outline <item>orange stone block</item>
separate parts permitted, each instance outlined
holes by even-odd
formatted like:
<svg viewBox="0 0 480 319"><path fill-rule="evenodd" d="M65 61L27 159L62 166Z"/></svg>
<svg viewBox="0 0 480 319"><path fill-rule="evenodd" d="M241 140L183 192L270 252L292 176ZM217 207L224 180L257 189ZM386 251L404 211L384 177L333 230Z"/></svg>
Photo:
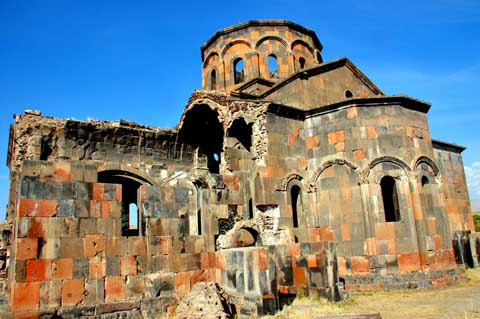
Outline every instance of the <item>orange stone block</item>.
<svg viewBox="0 0 480 319"><path fill-rule="evenodd" d="M28 283L16 283L12 284L12 308L14 312L33 311L37 311L39 307L40 297L40 282L30 282Z"/></svg>
<svg viewBox="0 0 480 319"><path fill-rule="evenodd" d="M336 141L339 142L344 142L345 140L345 131L343 130L339 130L335 132L336 137Z"/></svg>
<svg viewBox="0 0 480 319"><path fill-rule="evenodd" d="M257 257L258 269L260 270L264 270L268 269L268 251L263 249L257 251Z"/></svg>
<svg viewBox="0 0 480 319"><path fill-rule="evenodd" d="M297 286L305 286L306 284L306 277L305 270L306 269L298 267L300 268L295 268L293 269L294 279L294 285Z"/></svg>
<svg viewBox="0 0 480 319"><path fill-rule="evenodd" d="M366 246L367 255L371 256L378 255L378 251L377 240L374 238L367 238L365 242Z"/></svg>
<svg viewBox="0 0 480 319"><path fill-rule="evenodd" d="M28 233L28 237L32 238L39 237L45 237L45 223L43 222L48 221L44 218L30 218L29 220Z"/></svg>
<svg viewBox="0 0 480 319"><path fill-rule="evenodd" d="M288 145L291 146L295 145L295 143L296 137L293 135L288 135Z"/></svg>
<svg viewBox="0 0 480 319"><path fill-rule="evenodd" d="M362 160L366 158L366 155L364 150L362 149L357 149L353 151L353 155L355 160Z"/></svg>
<svg viewBox="0 0 480 319"><path fill-rule="evenodd" d="M175 279L175 289L177 296L181 297L190 291L190 274L187 272L181 272L176 274Z"/></svg>
<svg viewBox="0 0 480 319"><path fill-rule="evenodd" d="M367 138L371 139L376 138L377 138L377 135L375 126L367 126L366 130L367 136Z"/></svg>
<svg viewBox="0 0 480 319"><path fill-rule="evenodd" d="M86 235L83 241L84 251L84 255L87 257L93 257L101 254L104 253L105 249L105 240L104 236L100 235Z"/></svg>
<svg viewBox="0 0 480 319"><path fill-rule="evenodd" d="M329 132L327 135L329 145L330 144L336 144L337 140L336 139L336 133L334 132Z"/></svg>
<svg viewBox="0 0 480 319"><path fill-rule="evenodd" d="M377 240L388 240L392 239L392 241L395 237L395 233L394 224L392 223L378 223L380 224L375 224L375 236Z"/></svg>
<svg viewBox="0 0 480 319"><path fill-rule="evenodd" d="M296 137L299 135L299 129L297 128L293 128L292 131L292 135Z"/></svg>
<svg viewBox="0 0 480 319"><path fill-rule="evenodd" d="M111 277L106 277L105 282L105 302L111 302L120 301L125 299L126 292L126 288L125 284L124 277L120 276L115 276Z"/></svg>
<svg viewBox="0 0 480 319"><path fill-rule="evenodd" d="M347 274L346 261L345 257L339 256L337 257L338 269L338 273L339 277L345 277Z"/></svg>
<svg viewBox="0 0 480 319"><path fill-rule="evenodd" d="M20 217L26 216L35 217L53 217L56 213L57 201L48 199L33 199L22 198L20 201L19 213Z"/></svg>
<svg viewBox="0 0 480 319"><path fill-rule="evenodd" d="M315 147L315 145L314 138L312 137L306 137L306 145L307 149L311 149Z"/></svg>
<svg viewBox="0 0 480 319"><path fill-rule="evenodd" d="M219 252L215 254L215 268L220 269L225 269L225 258L222 252Z"/></svg>
<svg viewBox="0 0 480 319"><path fill-rule="evenodd" d="M92 186L92 200L97 200L99 201L104 200L104 184L100 183L93 183Z"/></svg>
<svg viewBox="0 0 480 319"><path fill-rule="evenodd" d="M105 261L97 257L90 259L89 266L89 270L90 278L98 278L105 277Z"/></svg>
<svg viewBox="0 0 480 319"><path fill-rule="evenodd" d="M55 162L54 167L55 181L60 182L70 181L72 180L71 171L71 167L70 163L66 162Z"/></svg>
<svg viewBox="0 0 480 319"><path fill-rule="evenodd" d="M62 286L62 306L76 306L80 304L83 300L84 296L84 279L70 279L68 280L64 280Z"/></svg>
<svg viewBox="0 0 480 319"><path fill-rule="evenodd" d="M333 230L327 227L321 227L319 228L320 232L320 240L325 241L333 241L334 239L334 235Z"/></svg>
<svg viewBox="0 0 480 319"><path fill-rule="evenodd" d="M209 253L207 252L202 252L204 253L200 253L200 268L203 269L208 269L210 267L209 262Z"/></svg>
<svg viewBox="0 0 480 319"><path fill-rule="evenodd" d="M414 253L409 253L399 254L398 257L399 272L409 272L420 271L420 256L418 252L412 252Z"/></svg>
<svg viewBox="0 0 480 319"><path fill-rule="evenodd" d="M51 261L47 259L31 259L26 261L26 282L38 282L45 281L50 279L51 271Z"/></svg>
<svg viewBox="0 0 480 319"><path fill-rule="evenodd" d="M137 262L135 257L133 256L122 256L120 260L121 274L125 276L128 275L136 275L137 273Z"/></svg>
<svg viewBox="0 0 480 319"><path fill-rule="evenodd" d="M316 255L309 255L307 258L307 262L308 268L313 268L317 267L317 259Z"/></svg>
<svg viewBox="0 0 480 319"><path fill-rule="evenodd" d="M121 202L122 200L122 186L120 185L116 185L116 194L115 198L117 202ZM142 193L144 197L142 197L143 201L147 200L146 199L146 188L144 187L141 189L143 190Z"/></svg>
<svg viewBox="0 0 480 319"><path fill-rule="evenodd" d="M15 258L18 260L24 260L37 258L38 244L38 239L36 238L18 238L16 241Z"/></svg>
<svg viewBox="0 0 480 319"><path fill-rule="evenodd" d="M38 205L37 216L44 217L51 217L55 215L56 214L57 202L56 200L52 200L44 199L42 200L38 200Z"/></svg>
<svg viewBox="0 0 480 319"><path fill-rule="evenodd" d="M25 198L21 198L19 202L19 216L21 217L28 216L32 216L32 215L36 208L36 203L35 199Z"/></svg>
<svg viewBox="0 0 480 319"><path fill-rule="evenodd" d="M199 270L197 271L191 271L190 274L190 286L192 286L199 282L205 282L207 279L207 275L206 271Z"/></svg>
<svg viewBox="0 0 480 319"><path fill-rule="evenodd" d="M71 279L72 277L73 263L73 259L65 258L61 258L63 259L56 259L52 261L52 265L51 276L52 279Z"/></svg>
<svg viewBox="0 0 480 319"><path fill-rule="evenodd" d="M364 256L352 256L351 258L350 256L350 261L351 269L353 274L368 274L370 270L370 266L368 257Z"/></svg>
<svg viewBox="0 0 480 319"><path fill-rule="evenodd" d="M110 215L110 202L108 201L102 201L101 204L101 217L104 218L108 218Z"/></svg>
<svg viewBox="0 0 480 319"><path fill-rule="evenodd" d="M278 289L279 293L284 294L288 294L289 292L288 286L280 285L279 284Z"/></svg>

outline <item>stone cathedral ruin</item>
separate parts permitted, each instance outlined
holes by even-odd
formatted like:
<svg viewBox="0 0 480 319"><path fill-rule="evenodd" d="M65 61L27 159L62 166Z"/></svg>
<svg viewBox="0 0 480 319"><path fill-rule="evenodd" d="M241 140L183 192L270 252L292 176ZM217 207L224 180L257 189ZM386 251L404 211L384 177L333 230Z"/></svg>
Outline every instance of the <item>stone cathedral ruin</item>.
<svg viewBox="0 0 480 319"><path fill-rule="evenodd" d="M386 95L346 57L326 62L321 58L322 45L313 31L283 19L246 22L218 31L202 45L202 90L194 90L175 129L165 129L124 121L83 121L49 117L32 110L16 116L11 126L7 163L10 169L10 190L6 225L3 230L5 288L13 315L46 318L133 318L169 312L199 282L213 282L224 292L230 309L242 318L274 312L298 294L319 295L338 301L354 290L442 286L458 280L457 263L477 266L477 244L461 155L464 147L430 138L427 116L431 104L403 95Z"/></svg>

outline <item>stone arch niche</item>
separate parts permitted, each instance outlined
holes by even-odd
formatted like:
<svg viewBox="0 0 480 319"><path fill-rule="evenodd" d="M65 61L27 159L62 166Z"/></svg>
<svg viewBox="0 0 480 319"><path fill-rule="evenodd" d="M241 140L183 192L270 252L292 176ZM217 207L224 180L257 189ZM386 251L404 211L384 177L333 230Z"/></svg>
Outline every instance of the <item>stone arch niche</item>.
<svg viewBox="0 0 480 319"><path fill-rule="evenodd" d="M330 162L323 166L317 176L316 183L317 188L316 219L315 226L328 226L332 228L336 237L335 240L342 243L349 242L354 242L361 243L366 239L366 235L363 205L360 186L360 178L357 172L351 164L345 161ZM348 252L340 250L340 255L348 255Z"/></svg>
<svg viewBox="0 0 480 319"><path fill-rule="evenodd" d="M205 104L198 104L189 109L184 115L178 135L178 141L181 143L187 144L197 149L199 157L203 155L207 160L207 165L209 172L218 174L220 171L221 157L223 149L224 129L218 117L218 113Z"/></svg>
<svg viewBox="0 0 480 319"><path fill-rule="evenodd" d="M106 170L98 172L98 182L108 184L120 184L122 188L122 236L137 236L143 233L144 228L145 230L145 221L142 217L141 211L141 207L139 199L139 190L142 185L153 185L149 181L139 175L132 173L133 172L117 169L119 170Z"/></svg>
<svg viewBox="0 0 480 319"><path fill-rule="evenodd" d="M295 69L297 72L309 67L318 63L315 61L314 50L310 45L304 41L300 40L295 40L292 44L291 50L294 56L295 60Z"/></svg>
<svg viewBox="0 0 480 319"><path fill-rule="evenodd" d="M413 215L411 205L409 179L410 169L403 161L394 157L386 156L375 159L369 164L370 172L369 176L370 186L370 192L369 196L373 210L373 219L374 223L397 222L410 222ZM387 216L393 212L385 212L385 206L390 207L384 201L384 196L393 197L392 202L397 204L396 211L396 220L390 220ZM387 194L389 189L396 194Z"/></svg>
<svg viewBox="0 0 480 319"><path fill-rule="evenodd" d="M288 54L288 50L286 42L282 39L277 37L270 36L262 39L257 43L256 49L258 53L259 57L259 69L260 77L273 80L278 79L284 78L290 73L289 64ZM270 70L271 66L269 59L271 59L274 58L277 66L276 70Z"/></svg>
<svg viewBox="0 0 480 319"><path fill-rule="evenodd" d="M441 196L441 191L438 183L439 171L435 162L427 157L420 157L415 166L415 175L416 185L415 189L418 194L420 201L422 216L426 225L425 229L427 238L426 245L426 249L430 251L449 246L449 235L450 233L448 219ZM435 238L439 237L440 241L435 244ZM437 247L439 243L441 243L441 247Z"/></svg>

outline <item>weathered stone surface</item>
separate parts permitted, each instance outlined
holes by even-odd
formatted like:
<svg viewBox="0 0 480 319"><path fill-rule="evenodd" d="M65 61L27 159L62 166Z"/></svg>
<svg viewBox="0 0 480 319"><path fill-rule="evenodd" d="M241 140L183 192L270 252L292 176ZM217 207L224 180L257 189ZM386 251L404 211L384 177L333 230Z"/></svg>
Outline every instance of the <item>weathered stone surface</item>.
<svg viewBox="0 0 480 319"><path fill-rule="evenodd" d="M207 283L201 282L194 285L191 291L181 299L176 309L175 318L181 319L220 318L233 318L233 315L225 295L214 283Z"/></svg>

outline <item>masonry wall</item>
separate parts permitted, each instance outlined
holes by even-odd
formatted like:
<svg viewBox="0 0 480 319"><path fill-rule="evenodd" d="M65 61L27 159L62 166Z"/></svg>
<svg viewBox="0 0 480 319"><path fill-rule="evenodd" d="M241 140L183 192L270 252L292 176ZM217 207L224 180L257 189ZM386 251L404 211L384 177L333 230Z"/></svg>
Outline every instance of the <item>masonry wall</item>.
<svg viewBox="0 0 480 319"><path fill-rule="evenodd" d="M460 153L449 149L434 148L434 156L435 160L438 164L441 175L442 185L442 201L448 216L451 237L455 231L475 231L473 219L466 181L462 158Z"/></svg>

